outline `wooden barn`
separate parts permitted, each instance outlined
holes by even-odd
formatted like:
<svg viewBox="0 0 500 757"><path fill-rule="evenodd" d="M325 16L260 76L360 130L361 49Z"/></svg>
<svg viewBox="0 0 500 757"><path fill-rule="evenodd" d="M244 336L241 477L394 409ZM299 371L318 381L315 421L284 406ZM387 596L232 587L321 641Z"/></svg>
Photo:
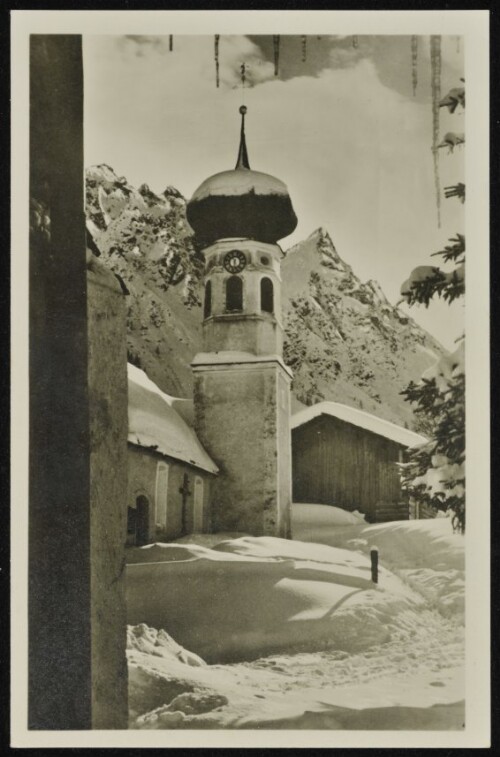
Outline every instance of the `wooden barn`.
<svg viewBox="0 0 500 757"><path fill-rule="evenodd" d="M156 541L168 541L189 533L209 531L208 504L210 500L210 483L219 470L202 446L191 426L192 422L193 405L191 401L171 397L160 390L143 371L128 364L128 493L127 544L139 546Z"/></svg>
<svg viewBox="0 0 500 757"><path fill-rule="evenodd" d="M350 511L360 510L369 522L409 519L410 515L408 501L401 490L400 479L396 463L403 462L408 448L426 441L423 436L357 409L333 402L322 402L307 408L292 416L292 443L293 501L297 503L308 503L334 505Z"/></svg>

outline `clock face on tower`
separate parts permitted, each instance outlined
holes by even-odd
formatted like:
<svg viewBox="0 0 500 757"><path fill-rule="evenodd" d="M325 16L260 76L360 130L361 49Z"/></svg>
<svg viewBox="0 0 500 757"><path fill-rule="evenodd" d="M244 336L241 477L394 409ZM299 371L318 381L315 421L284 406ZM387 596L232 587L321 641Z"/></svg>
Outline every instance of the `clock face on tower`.
<svg viewBox="0 0 500 757"><path fill-rule="evenodd" d="M231 250L224 256L223 263L224 266L227 271L234 274L241 272L245 268L246 264L246 258L243 252L238 250Z"/></svg>

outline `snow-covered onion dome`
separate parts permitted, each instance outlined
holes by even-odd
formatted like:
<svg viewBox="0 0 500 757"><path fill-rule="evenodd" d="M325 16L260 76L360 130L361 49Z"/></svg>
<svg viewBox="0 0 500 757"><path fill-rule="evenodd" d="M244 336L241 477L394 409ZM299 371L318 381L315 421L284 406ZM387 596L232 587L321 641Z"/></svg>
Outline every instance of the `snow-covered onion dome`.
<svg viewBox="0 0 500 757"><path fill-rule="evenodd" d="M218 173L206 179L194 193L187 206L187 219L201 243L208 245L220 239L231 238L249 238L268 243L274 243L293 232L297 224L297 219L285 184L273 176L250 169L245 139L244 122L246 107L242 105L239 110L242 116L240 145L237 163L235 169Z"/></svg>

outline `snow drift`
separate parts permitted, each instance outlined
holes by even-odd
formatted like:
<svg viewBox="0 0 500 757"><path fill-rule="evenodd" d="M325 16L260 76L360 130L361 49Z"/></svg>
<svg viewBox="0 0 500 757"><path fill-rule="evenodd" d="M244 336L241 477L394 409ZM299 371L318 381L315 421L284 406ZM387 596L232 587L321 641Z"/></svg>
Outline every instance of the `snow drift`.
<svg viewBox="0 0 500 757"><path fill-rule="evenodd" d="M212 549L196 545L156 545L134 550L134 563L127 565L127 588L128 622L134 624L145 623L156 628L167 628L177 641L209 662L249 659L284 649L316 648L320 644L351 651L390 640L393 628L421 622L422 598L387 570L381 567L378 587L371 583L370 561L364 556L347 550L268 537L244 537L221 542Z"/></svg>
<svg viewBox="0 0 500 757"><path fill-rule="evenodd" d="M463 627L441 613L439 593L427 600L421 579L425 572L441 585L450 565L459 565L463 538L454 538L448 519L407 523L333 525L322 532L350 549L264 537L212 535L206 544L195 543L201 536L185 537L176 544L158 544L132 551L135 562L127 567L129 623L129 673L130 727L147 729L240 728L439 730L461 728L464 721ZM370 583L369 561L363 551L375 542L402 577L398 577L382 566L378 588ZM316 525L329 516L342 518L340 514L316 512ZM413 591L407 579L413 571L420 575ZM168 629L168 635L144 624Z"/></svg>
<svg viewBox="0 0 500 757"><path fill-rule="evenodd" d="M305 534L311 532L316 529L333 528L339 526L358 525L366 523L365 516L357 510L351 512L338 507L327 505L303 503L294 503L292 506L292 519L294 530L298 535L300 533L299 541L315 541L311 538L304 538Z"/></svg>

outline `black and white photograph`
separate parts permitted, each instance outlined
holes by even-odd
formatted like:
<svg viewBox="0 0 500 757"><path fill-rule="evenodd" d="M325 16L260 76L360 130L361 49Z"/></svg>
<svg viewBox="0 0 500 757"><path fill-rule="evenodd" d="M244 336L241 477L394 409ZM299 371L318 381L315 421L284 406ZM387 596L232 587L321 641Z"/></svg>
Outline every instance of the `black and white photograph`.
<svg viewBox="0 0 500 757"><path fill-rule="evenodd" d="M444 746L489 746L488 469L488 13L484 11L400 12L191 12L13 12L13 72L20 84L13 101L13 512L13 652L12 730L14 746Z"/></svg>

